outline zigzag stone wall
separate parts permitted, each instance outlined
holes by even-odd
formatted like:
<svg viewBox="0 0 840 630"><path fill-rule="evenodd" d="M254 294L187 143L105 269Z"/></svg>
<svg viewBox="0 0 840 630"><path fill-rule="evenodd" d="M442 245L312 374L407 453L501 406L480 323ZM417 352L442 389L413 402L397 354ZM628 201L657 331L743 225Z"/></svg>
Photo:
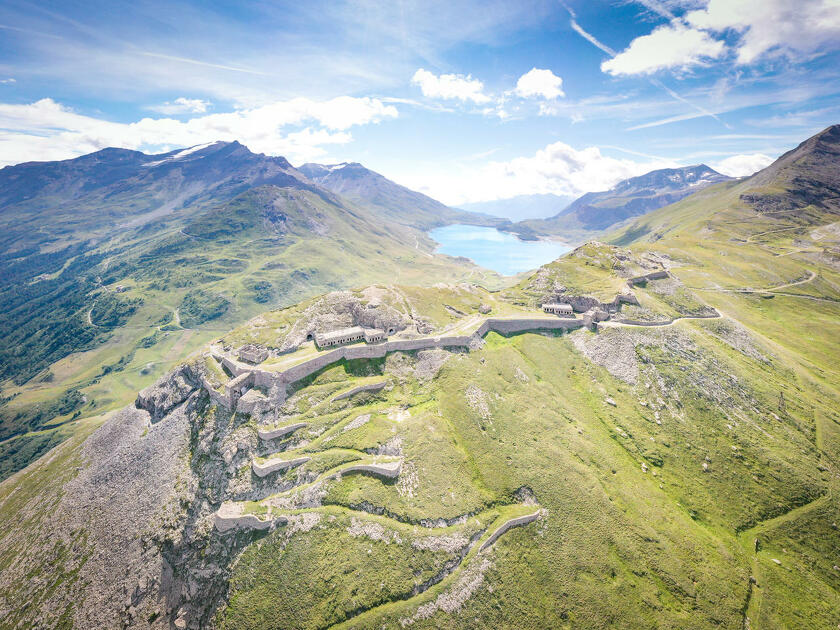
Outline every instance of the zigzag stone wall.
<svg viewBox="0 0 840 630"><path fill-rule="evenodd" d="M535 513L511 519L506 522L497 529L481 546L479 550L480 552L492 545L499 537L512 528L530 523L538 519L541 513L541 509L535 512Z"/></svg>

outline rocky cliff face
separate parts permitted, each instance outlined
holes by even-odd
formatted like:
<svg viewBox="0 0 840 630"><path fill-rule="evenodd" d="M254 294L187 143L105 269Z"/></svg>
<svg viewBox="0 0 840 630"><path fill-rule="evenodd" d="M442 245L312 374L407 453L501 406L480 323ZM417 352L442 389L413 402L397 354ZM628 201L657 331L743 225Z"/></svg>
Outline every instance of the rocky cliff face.
<svg viewBox="0 0 840 630"><path fill-rule="evenodd" d="M823 222L819 217L809 217L806 207L812 206L819 211L828 211L834 214L840 213L840 129L840 125L834 125L817 134L782 156L775 162L750 178L751 190L741 195L741 199L760 213L787 213L814 222Z"/></svg>
<svg viewBox="0 0 840 630"><path fill-rule="evenodd" d="M59 502L43 518L35 540L19 539L19 561L0 576L0 609L20 627L53 627L70 621L76 628L204 628L225 594L230 559L249 537L228 536L223 540L212 537L212 514L225 493L226 485L257 440L247 438L253 433L233 425L230 415L219 409L209 412L207 394L193 385L198 379L195 366L182 365L138 396L137 407L122 409L101 426L83 445L79 474L65 486ZM42 570L62 588L47 588L42 580L27 580L27 576ZM21 592L19 584L29 584Z"/></svg>

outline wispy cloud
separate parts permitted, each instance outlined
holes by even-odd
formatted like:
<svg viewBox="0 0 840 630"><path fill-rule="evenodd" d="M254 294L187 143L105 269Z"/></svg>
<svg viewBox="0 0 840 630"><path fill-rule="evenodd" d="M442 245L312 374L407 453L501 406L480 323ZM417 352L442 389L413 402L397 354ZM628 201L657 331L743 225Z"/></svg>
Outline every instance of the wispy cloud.
<svg viewBox="0 0 840 630"><path fill-rule="evenodd" d="M141 52L140 54L144 56L193 65L253 75L262 76L269 76L269 73L257 70L221 64L171 55L161 53L149 52Z"/></svg>
<svg viewBox="0 0 840 630"><path fill-rule="evenodd" d="M593 35L585 30L577 23L575 13L567 5L566 7L570 15L570 24L572 29L592 44L615 59L617 53L610 47L603 43ZM716 114L701 106L695 104L689 101L667 86L657 79L652 78L648 80L652 83L651 84L661 89L674 99L688 105L697 111L699 115L708 116L716 120L720 121ZM685 120L698 117L698 115L692 115L685 117L672 117L668 119L664 119L657 123L650 123L646 126L656 126L680 120ZM645 128L645 126L638 126L627 129L630 130Z"/></svg>
<svg viewBox="0 0 840 630"><path fill-rule="evenodd" d="M151 106L148 109L167 115L205 113L211 106L211 102L201 99L192 99L184 97L179 97L173 101Z"/></svg>

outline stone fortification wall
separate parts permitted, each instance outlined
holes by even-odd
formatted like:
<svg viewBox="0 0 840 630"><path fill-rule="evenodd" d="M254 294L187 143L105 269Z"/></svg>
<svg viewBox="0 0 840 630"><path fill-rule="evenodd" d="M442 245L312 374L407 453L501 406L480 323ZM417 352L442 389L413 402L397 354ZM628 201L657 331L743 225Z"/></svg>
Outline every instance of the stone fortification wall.
<svg viewBox="0 0 840 630"><path fill-rule="evenodd" d="M381 381L383 382L373 383L356 387L355 387L332 398L332 401L337 401L349 398L359 393L366 391L378 391L382 389L387 385L388 381Z"/></svg>
<svg viewBox="0 0 840 630"><path fill-rule="evenodd" d="M600 308L612 313L617 312L622 303L634 305L639 305L638 299L631 293L622 293L617 295L612 302L600 304Z"/></svg>
<svg viewBox="0 0 840 630"><path fill-rule="evenodd" d="M231 402L228 396L219 392L216 390L206 377L202 376L202 385L207 392L214 403L229 408L231 407Z"/></svg>
<svg viewBox="0 0 840 630"><path fill-rule="evenodd" d="M396 462L380 463L355 464L342 469L329 477L335 477L333 478L350 474L367 473L391 479L397 478L400 474L402 462L397 460Z"/></svg>
<svg viewBox="0 0 840 630"><path fill-rule="evenodd" d="M267 430L258 429L258 435L260 439L269 440L290 434L299 429L307 426L307 423L297 423Z"/></svg>
<svg viewBox="0 0 840 630"><path fill-rule="evenodd" d="M248 368L230 359L224 355L213 353L212 356L217 360L235 376L233 377L239 376L244 373L250 371Z"/></svg>
<svg viewBox="0 0 840 630"><path fill-rule="evenodd" d="M639 276L628 279L627 283L629 287L633 287L637 285L651 280L668 278L670 274L666 271L662 270Z"/></svg>
<svg viewBox="0 0 840 630"><path fill-rule="evenodd" d="M264 520L259 519L256 515L250 514L246 515L232 514L226 514L219 510L215 516L215 526L219 532L225 532L233 528L243 529L267 530L276 524L285 524L288 520L282 516L274 519Z"/></svg>
<svg viewBox="0 0 840 630"><path fill-rule="evenodd" d="M492 330L501 334L511 334L533 330L568 330L578 328L583 326L583 321L579 319L573 318L566 319L560 318L534 318L512 319L494 319L496 318L485 321L476 333L479 336L483 336Z"/></svg>
<svg viewBox="0 0 840 630"><path fill-rule="evenodd" d="M236 404L240 396L251 386L259 386L276 392L278 397L285 399L285 387L303 379L334 363L343 360L382 358L389 352L408 351L450 347L469 347L476 336L482 337L492 330L501 334L510 334L532 330L568 330L582 327L584 323L582 319L544 318L513 318L509 319L493 318L485 321L473 335L442 337L428 337L413 339L388 341L372 345L341 347L321 354L309 360L280 372L268 372L264 370L245 367L223 356L218 357L222 364L237 376L226 384L226 395L221 397L209 384L204 384L215 401L229 408Z"/></svg>
<svg viewBox="0 0 840 630"><path fill-rule="evenodd" d="M712 319L719 318L720 314L715 309L715 312L710 314L700 315L683 316L675 318L671 318L666 320L652 321L625 319L618 320L618 323L629 325L646 326L663 326L668 325L678 320L685 319Z"/></svg>
<svg viewBox="0 0 840 630"><path fill-rule="evenodd" d="M269 460L262 464L256 461L252 461L252 469L255 474L260 477L264 477L269 474L276 471L289 469L303 464L309 461L311 458L307 456L296 458L289 460L283 460L277 459Z"/></svg>
<svg viewBox="0 0 840 630"><path fill-rule="evenodd" d="M617 323L629 325L652 327L669 325L675 321L675 319L659 320L650 321L644 320L637 320L622 318L624 319L617 320Z"/></svg>
<svg viewBox="0 0 840 630"><path fill-rule="evenodd" d="M502 535L513 527L520 526L530 523L538 519L542 511L538 509L535 513L511 519L500 526L480 547L479 551L482 551L490 546Z"/></svg>

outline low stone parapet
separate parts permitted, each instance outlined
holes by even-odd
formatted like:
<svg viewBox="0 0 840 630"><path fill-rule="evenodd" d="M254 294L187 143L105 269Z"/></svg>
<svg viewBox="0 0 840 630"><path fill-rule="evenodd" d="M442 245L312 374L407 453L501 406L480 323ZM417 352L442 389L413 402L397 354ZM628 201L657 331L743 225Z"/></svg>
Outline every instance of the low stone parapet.
<svg viewBox="0 0 840 630"><path fill-rule="evenodd" d="M262 520L258 516L251 514L241 514L241 507L237 504L224 503L217 511L214 517L214 524L217 530L224 533L233 529L241 529L264 530L270 529L276 523L283 524L287 521L286 517L280 516L267 520Z"/></svg>
<svg viewBox="0 0 840 630"><path fill-rule="evenodd" d="M309 461L310 457L305 456L289 460L271 459L266 461L265 463L261 464L256 461L252 461L252 469L255 474L260 477L264 477L271 473L281 470L285 470L291 468L301 465Z"/></svg>
<svg viewBox="0 0 840 630"><path fill-rule="evenodd" d="M397 478L400 474L402 462L401 459L393 462L381 463L355 464L335 473L330 477L337 477L349 474L360 473L367 473L391 479Z"/></svg>
<svg viewBox="0 0 840 630"><path fill-rule="evenodd" d="M489 547L502 535L512 528L530 523L536 520L540 517L542 510L538 510L532 514L522 516L511 519L502 524L480 547L478 551L482 551Z"/></svg>
<svg viewBox="0 0 840 630"><path fill-rule="evenodd" d="M290 434L299 429L307 426L307 423L297 423L271 429L258 429L258 435L261 440L270 440Z"/></svg>
<svg viewBox="0 0 840 630"><path fill-rule="evenodd" d="M642 284L650 280L669 278L669 274L666 270L662 270L640 276L634 277L627 280L628 286L632 288L638 284Z"/></svg>
<svg viewBox="0 0 840 630"><path fill-rule="evenodd" d="M381 382L358 386L335 396L330 400L337 401L349 398L359 393L367 391L380 391L387 385L388 381L383 381Z"/></svg>

